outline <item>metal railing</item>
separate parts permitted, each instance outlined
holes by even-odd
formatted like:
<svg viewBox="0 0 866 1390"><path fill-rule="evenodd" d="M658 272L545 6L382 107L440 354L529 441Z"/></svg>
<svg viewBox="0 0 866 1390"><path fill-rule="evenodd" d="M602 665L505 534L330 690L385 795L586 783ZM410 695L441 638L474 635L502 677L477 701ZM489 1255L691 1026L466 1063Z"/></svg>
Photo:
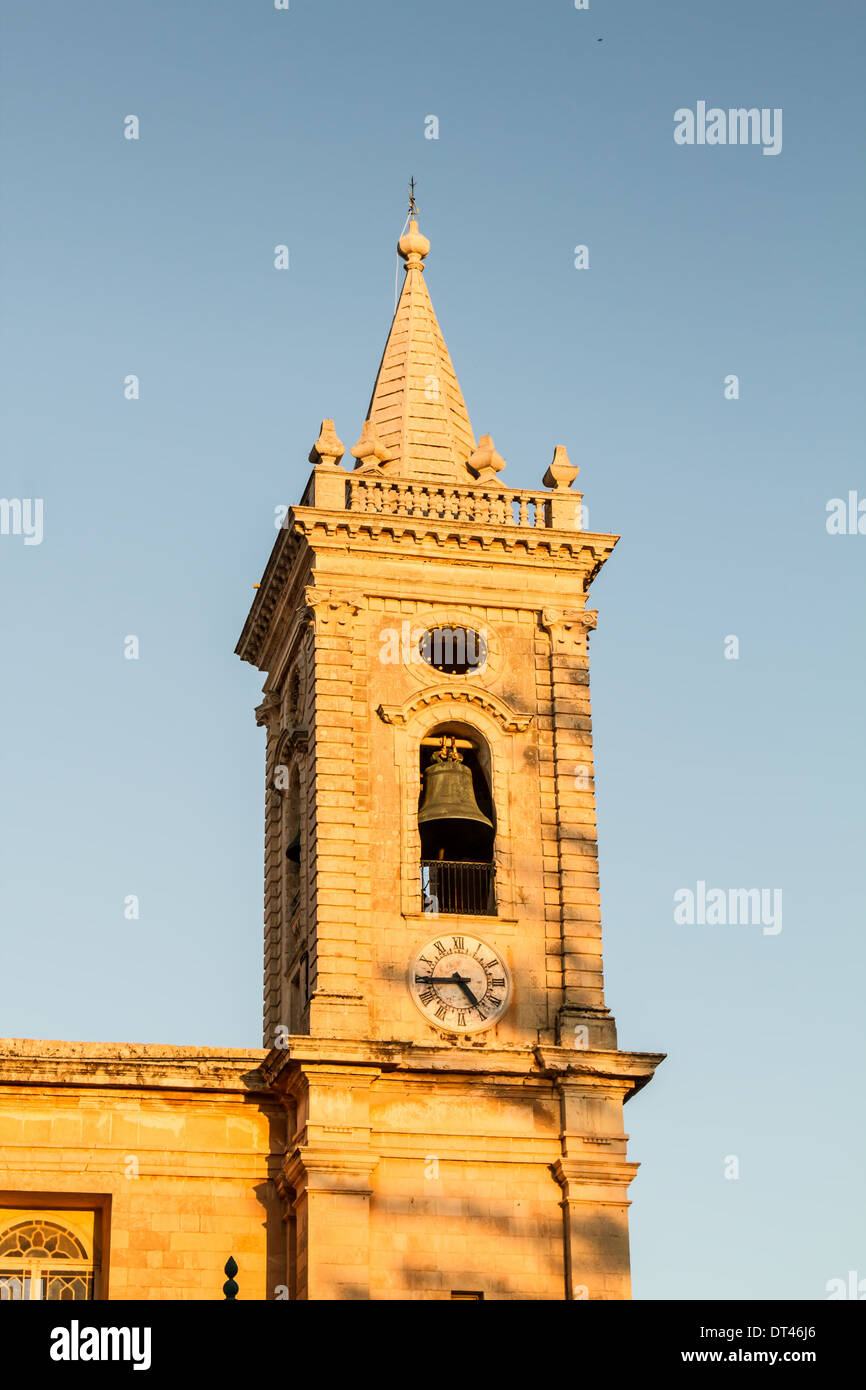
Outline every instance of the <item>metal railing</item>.
<svg viewBox="0 0 866 1390"><path fill-rule="evenodd" d="M422 905L424 912L433 915L437 913L490 916L497 916L495 893L495 865L487 862L434 861L421 861Z"/></svg>

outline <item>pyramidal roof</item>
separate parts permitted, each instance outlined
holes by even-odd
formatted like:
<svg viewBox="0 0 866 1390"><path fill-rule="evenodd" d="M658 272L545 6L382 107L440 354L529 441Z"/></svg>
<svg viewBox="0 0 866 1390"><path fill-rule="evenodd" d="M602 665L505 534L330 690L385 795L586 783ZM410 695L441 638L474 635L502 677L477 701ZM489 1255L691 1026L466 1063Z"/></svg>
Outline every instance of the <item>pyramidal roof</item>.
<svg viewBox="0 0 866 1390"><path fill-rule="evenodd" d="M431 244L419 231L417 219L411 218L408 232L399 239L398 252L405 261L405 278L376 379L361 441L352 452L363 464L366 459L389 475L467 482L477 475L466 463L477 447L465 403L424 279L424 261Z"/></svg>

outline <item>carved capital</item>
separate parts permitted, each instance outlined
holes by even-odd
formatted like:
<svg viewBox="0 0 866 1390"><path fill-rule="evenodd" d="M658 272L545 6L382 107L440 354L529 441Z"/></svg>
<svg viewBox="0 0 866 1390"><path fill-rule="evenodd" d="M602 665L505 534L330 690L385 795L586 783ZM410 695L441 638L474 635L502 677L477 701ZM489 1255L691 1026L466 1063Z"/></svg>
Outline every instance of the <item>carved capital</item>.
<svg viewBox="0 0 866 1390"><path fill-rule="evenodd" d="M589 632L596 628L598 615L597 610L544 608L541 617L543 626L549 632L553 651L562 654L573 654L585 648Z"/></svg>
<svg viewBox="0 0 866 1390"><path fill-rule="evenodd" d="M274 719L279 717L280 707L280 698L273 690L264 694L263 700L255 709L256 725L269 728Z"/></svg>
<svg viewBox="0 0 866 1390"><path fill-rule="evenodd" d="M304 611L313 624L316 631L345 629L351 626L351 621L365 605L364 596L356 592L341 594L311 586L304 591Z"/></svg>

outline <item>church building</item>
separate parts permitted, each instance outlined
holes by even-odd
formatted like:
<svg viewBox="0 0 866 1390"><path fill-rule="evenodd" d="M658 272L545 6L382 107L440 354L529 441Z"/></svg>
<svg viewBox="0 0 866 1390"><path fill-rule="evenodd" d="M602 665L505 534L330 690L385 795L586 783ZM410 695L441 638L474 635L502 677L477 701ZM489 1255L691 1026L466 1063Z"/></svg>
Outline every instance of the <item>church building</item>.
<svg viewBox="0 0 866 1390"><path fill-rule="evenodd" d="M576 469L560 445L536 489L509 489L491 435L476 436L424 281L429 242L419 229L414 206L398 247L406 274L359 439L347 456L332 419L324 420L310 455L310 481L280 529L236 650L265 676L256 718L266 733L265 802L264 1029L262 1049L0 1040L0 1299L221 1299L226 1259L235 1257L241 1300L622 1300L631 1297L627 1213L636 1164L628 1160L622 1105L649 1081L661 1055L620 1051L604 993L589 681L590 588L618 538L585 530Z"/></svg>

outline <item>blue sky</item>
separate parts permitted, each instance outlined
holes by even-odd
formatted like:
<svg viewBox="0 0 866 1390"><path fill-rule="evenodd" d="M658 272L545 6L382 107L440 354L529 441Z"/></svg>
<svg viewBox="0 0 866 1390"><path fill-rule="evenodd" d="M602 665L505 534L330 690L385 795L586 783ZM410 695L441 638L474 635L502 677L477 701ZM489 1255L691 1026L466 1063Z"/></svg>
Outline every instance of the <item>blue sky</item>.
<svg viewBox="0 0 866 1390"><path fill-rule="evenodd" d="M266 2L30 4L7 0L2 79L4 457L0 496L45 499L42 544L0 534L4 640L2 797L3 1035L257 1046L260 1040L262 739L252 717L261 679L232 652L273 540L274 507L298 499L321 418L331 415L347 446L357 439L393 307L395 251L411 174L432 248L426 276L477 433L492 433L512 486L536 486L560 442L578 465L591 527L623 535L592 596L601 616L591 644L607 987L624 1047L670 1054L651 1087L625 1110L640 1173L632 1189L633 1272L637 1297L823 1298L827 1280L866 1270L862 1225L863 767L863 535L828 535L827 501L866 491L863 457L863 7L857 3L590 1L408 4L294 0L286 13ZM674 144L674 111L697 105L783 109L783 151ZM697 885L783 889L783 930L675 924L672 895ZM277 243L290 246L290 270L272 268ZM140 140L122 138L127 114L140 117ZM140 376L140 400L123 399L127 374ZM141 900L139 921L123 918L126 894ZM128 634L140 638L140 660L123 659ZM574 269L574 246L589 246L589 269ZM724 377L739 376L739 400L724 399ZM740 1179L724 1179L726 1156L739 1157ZM424 139L427 116L439 118L439 139Z"/></svg>

